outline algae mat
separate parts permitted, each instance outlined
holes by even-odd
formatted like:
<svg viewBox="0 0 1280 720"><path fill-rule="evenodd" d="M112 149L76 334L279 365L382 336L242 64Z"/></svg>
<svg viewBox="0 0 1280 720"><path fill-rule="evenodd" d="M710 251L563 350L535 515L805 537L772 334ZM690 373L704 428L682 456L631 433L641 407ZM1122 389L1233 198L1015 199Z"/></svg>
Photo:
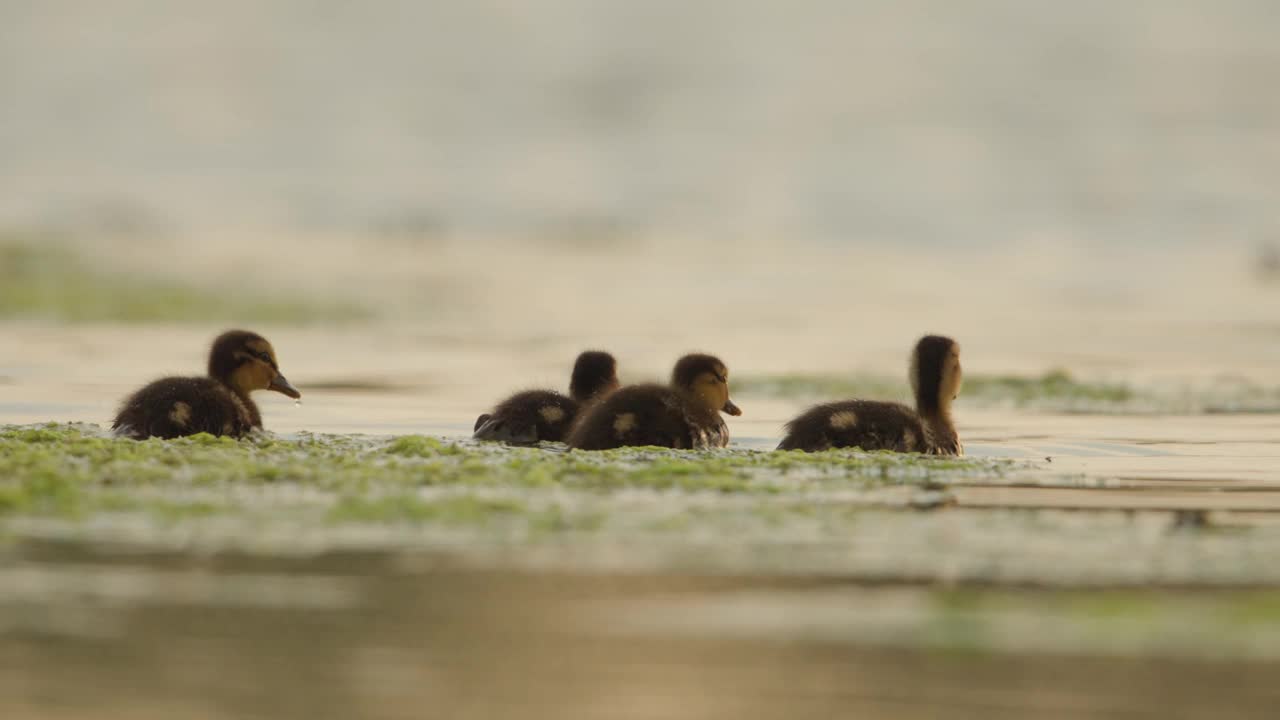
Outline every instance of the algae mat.
<svg viewBox="0 0 1280 720"><path fill-rule="evenodd" d="M242 441L204 436L170 442L117 440L93 426L47 425L0 429L0 527L8 538L123 543L145 548L288 555L351 549L447 553L475 567L541 567L565 570L817 575L878 582L965 582L1055 586L1262 586L1280 583L1280 524L1270 520L1280 507L1280 488L1266 483L1167 481L1094 475L1059 468L1070 463L994 457L957 459L849 451L811 454L732 449L695 454L648 447L598 453L566 452L562 446L511 448L423 436L264 435Z"/></svg>

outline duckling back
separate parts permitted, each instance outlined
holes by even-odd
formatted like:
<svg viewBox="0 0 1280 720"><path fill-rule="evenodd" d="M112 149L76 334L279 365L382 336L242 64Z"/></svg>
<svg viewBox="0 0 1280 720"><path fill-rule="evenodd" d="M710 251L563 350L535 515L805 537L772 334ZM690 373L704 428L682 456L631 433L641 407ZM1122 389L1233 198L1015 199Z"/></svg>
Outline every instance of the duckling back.
<svg viewBox="0 0 1280 720"><path fill-rule="evenodd" d="M167 439L205 433L235 437L242 436L262 426L260 414L252 401L238 396L226 386L212 378L189 377L169 377L151 383L126 398L111 426L116 435L137 439L155 437Z"/></svg>
<svg viewBox="0 0 1280 720"><path fill-rule="evenodd" d="M490 413L482 415L477 419L473 437L479 440L504 442L514 444L532 444L542 441L563 441L580 407L578 402L557 392L544 390L532 390L516 394L501 403Z"/></svg>
<svg viewBox="0 0 1280 720"><path fill-rule="evenodd" d="M819 405L811 408L787 424L787 433L777 449L784 450L820 451L835 448L859 448L863 450L890 450L900 452L923 452L927 450L927 436L925 427L917 413L908 407L895 403L854 400Z"/></svg>
<svg viewBox="0 0 1280 720"><path fill-rule="evenodd" d="M658 385L637 385L621 389L586 408L570 432L567 442L571 448L586 450L601 450L627 446L656 446L683 449L700 449L726 446L729 439L728 428L718 413L701 408L670 388Z"/></svg>

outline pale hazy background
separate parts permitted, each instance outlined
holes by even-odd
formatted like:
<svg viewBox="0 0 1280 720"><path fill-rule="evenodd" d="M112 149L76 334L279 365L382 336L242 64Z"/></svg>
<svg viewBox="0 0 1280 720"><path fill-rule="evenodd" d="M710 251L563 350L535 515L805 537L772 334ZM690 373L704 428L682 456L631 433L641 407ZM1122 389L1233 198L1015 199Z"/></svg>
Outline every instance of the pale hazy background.
<svg viewBox="0 0 1280 720"><path fill-rule="evenodd" d="M725 241L745 236L782 242L988 244L1051 234L1065 242L1178 244L1255 242L1276 233L1280 190L1280 7L1264 0L1212 2L836 1L785 3L756 0L546 0L539 2L169 2L4 0L0 10L0 218L9 223L117 222L169 229L258 225L299 229L338 228L444 236L512 235L527 238L678 233Z"/></svg>
<svg viewBox="0 0 1280 720"><path fill-rule="evenodd" d="M1036 373L1059 367L1091 379L1208 382L1224 376L1274 384L1280 353L1280 255L1280 6L1263 0L1216 2L848 2L549 0L538 2L25 2L2 0L0 17L0 243L23 248L0 256L0 277L19 289L0 295L0 315L23 352L0 356L0 371L26 408L0 418L30 420L74 382L94 383L60 406L73 419L102 419L127 388L161 372L198 370L208 337L232 323L269 331L295 381L347 385L352 378L423 388L437 406L456 395L460 429L476 404L519 384L561 384L570 357L584 345L612 348L633 376L658 376L676 354L695 346L723 354L737 373L902 371L905 351L923 331L956 335L974 371ZM283 422L306 426L318 418L302 413Z"/></svg>

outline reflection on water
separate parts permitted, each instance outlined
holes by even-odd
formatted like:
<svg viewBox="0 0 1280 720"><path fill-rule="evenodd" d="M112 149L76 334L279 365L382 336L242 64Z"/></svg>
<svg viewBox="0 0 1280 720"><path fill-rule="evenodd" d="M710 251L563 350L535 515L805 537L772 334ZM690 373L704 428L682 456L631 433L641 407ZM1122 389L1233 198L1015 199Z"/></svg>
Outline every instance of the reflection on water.
<svg viewBox="0 0 1280 720"><path fill-rule="evenodd" d="M917 588L878 589L832 585L818 580L783 583L761 579L499 573L460 570L424 557L410 561L372 554L285 561L237 557L141 556L63 546L28 546L19 553L42 570L6 569L0 596L0 713L11 718L283 718L844 717L1086 717L1122 713L1145 717L1271 717L1274 707L1275 625L1233 631L1212 613L1224 606L1257 607L1269 597L1246 595L1178 601L1153 595L1124 596L1105 602L1053 595L951 596ZM1084 659L1071 655L1072 638L1112 635L1106 652ZM86 561L113 580L85 581ZM1149 613L1143 623L1122 622L1131 612ZM1231 652L1235 661L1213 660L1219 652Z"/></svg>

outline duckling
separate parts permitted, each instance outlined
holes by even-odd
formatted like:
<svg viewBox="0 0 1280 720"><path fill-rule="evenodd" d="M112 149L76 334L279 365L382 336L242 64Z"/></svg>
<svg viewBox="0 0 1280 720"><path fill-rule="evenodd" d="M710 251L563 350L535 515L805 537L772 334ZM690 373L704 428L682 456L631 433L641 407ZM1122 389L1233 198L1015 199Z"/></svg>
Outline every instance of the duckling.
<svg viewBox="0 0 1280 720"><path fill-rule="evenodd" d="M963 455L963 449L951 416L952 401L958 396L962 382L959 345L950 338L930 335L923 338L916 345L911 357L910 379L916 402L915 410L896 403L856 400L817 405L787 423L787 434L777 449L815 451L854 446L865 450L887 450L945 455Z"/></svg>
<svg viewBox="0 0 1280 720"><path fill-rule="evenodd" d="M737 416L743 413L729 398L727 367L718 358L703 354L691 354L681 358L674 367L669 387L651 384L631 386L618 390L585 410L570 432L567 442L570 447L585 450L599 450L628 446L661 446L683 449L700 449L726 446L729 440L729 431L719 412Z"/></svg>
<svg viewBox="0 0 1280 720"><path fill-rule="evenodd" d="M533 390L517 393L497 405L492 412L480 415L475 424L473 437L480 440L505 442L515 444L532 444L541 441L562 441L582 407L596 398L613 391L618 387L615 358L610 353L599 351L587 351L578 355L572 372L569 397L555 391Z"/></svg>
<svg viewBox="0 0 1280 720"><path fill-rule="evenodd" d="M153 437L168 439L200 433L239 437L262 427L261 414L249 394L256 390L271 390L298 400L302 395L280 372L274 349L268 341L256 333L240 330L224 332L213 343L209 356L207 377L169 377L154 381L125 399L112 425L113 431L120 436L138 439Z"/></svg>

